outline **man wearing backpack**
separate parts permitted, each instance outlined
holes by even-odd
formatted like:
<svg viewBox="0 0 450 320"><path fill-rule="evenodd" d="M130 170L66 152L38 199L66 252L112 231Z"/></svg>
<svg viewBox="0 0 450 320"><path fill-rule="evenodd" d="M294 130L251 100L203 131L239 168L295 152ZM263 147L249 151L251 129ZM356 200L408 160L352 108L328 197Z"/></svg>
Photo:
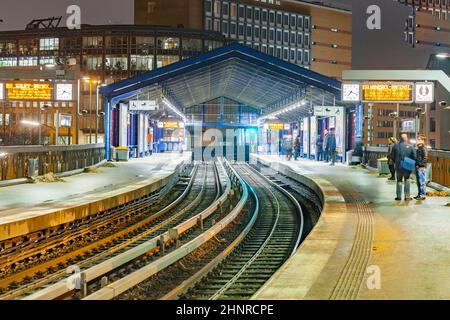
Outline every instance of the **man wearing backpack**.
<svg viewBox="0 0 450 320"><path fill-rule="evenodd" d="M414 168L415 164L415 154L413 146L408 144L408 133L401 133L400 140L394 147L392 151L392 159L394 160L397 179L396 196L395 201L401 201L402 195L402 190L404 186L404 201L411 201L412 199L410 193L410 176Z"/></svg>

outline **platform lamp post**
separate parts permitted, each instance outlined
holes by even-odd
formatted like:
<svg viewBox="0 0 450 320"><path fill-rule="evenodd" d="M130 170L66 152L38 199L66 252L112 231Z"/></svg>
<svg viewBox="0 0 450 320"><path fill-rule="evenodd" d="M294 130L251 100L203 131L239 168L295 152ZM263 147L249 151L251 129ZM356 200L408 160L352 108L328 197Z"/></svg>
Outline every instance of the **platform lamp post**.
<svg viewBox="0 0 450 320"><path fill-rule="evenodd" d="M106 86L106 84L102 83L103 84L98 84L96 90L96 114L95 129L96 133L95 134L95 144L98 144L98 134L99 124L98 120L100 117L105 115L105 112L99 112L99 92L100 88Z"/></svg>
<svg viewBox="0 0 450 320"><path fill-rule="evenodd" d="M89 112L88 119L89 139L89 144L92 144L92 115L93 111L92 96L93 90L92 85L98 83L98 81L96 80L85 79L85 82L89 83L89 109L88 114ZM98 90L97 93L98 95Z"/></svg>
<svg viewBox="0 0 450 320"><path fill-rule="evenodd" d="M81 80L87 81L91 79L88 77L84 77L82 78L77 80L77 112L75 118L76 133L75 136L77 146L79 143L79 116L83 116L83 115L80 110L81 104Z"/></svg>

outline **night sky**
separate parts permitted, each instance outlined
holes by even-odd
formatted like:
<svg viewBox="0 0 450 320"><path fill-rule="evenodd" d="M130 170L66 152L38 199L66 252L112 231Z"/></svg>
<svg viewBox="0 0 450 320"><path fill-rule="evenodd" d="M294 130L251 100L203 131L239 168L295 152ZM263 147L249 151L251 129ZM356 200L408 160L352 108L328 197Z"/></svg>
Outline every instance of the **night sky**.
<svg viewBox="0 0 450 320"><path fill-rule="evenodd" d="M390 0L327 0L327 2L337 2L353 6L353 69L411 69L424 68L432 51L409 47L404 41L403 29L405 21L408 15L408 8ZM33 0L1 0L0 9L0 19L5 20L0 25L0 30L19 30L24 29L26 24L34 18L43 18L51 16L65 16L66 7L71 4L78 4L82 10L82 24L132 24L134 17L133 8L134 0L43 0L39 1ZM370 4L378 4L382 10L382 30L371 31L365 27L367 18L366 9Z"/></svg>

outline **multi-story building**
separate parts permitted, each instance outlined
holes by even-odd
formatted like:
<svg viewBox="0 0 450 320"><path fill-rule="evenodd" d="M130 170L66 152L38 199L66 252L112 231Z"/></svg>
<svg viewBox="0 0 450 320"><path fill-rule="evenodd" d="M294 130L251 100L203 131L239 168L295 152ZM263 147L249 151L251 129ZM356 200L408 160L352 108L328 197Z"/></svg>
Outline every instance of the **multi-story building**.
<svg viewBox="0 0 450 320"><path fill-rule="evenodd" d="M223 35L213 32L158 26L139 26L129 25L107 26L93 26L83 25L81 30L69 30L65 28L53 28L49 29L29 28L25 30L0 32L0 70L3 80L0 80L0 144L36 143L37 138L26 138L21 132L29 130L20 123L25 119L37 119L42 104L45 103L45 112L47 119L54 119L59 107L68 107L63 110L71 114L77 127L74 135L69 139L63 140L75 143L89 143L94 141L96 118L101 111L101 102L99 112L95 111L97 97L96 90L99 85L123 79L185 59L222 46L228 42ZM62 71L67 70L77 70L78 79L60 79L72 83L73 93L68 101L61 102L54 98L56 88L42 72L51 69ZM48 90L52 91L51 96L44 98L30 96L31 90L22 96L12 95L4 84L13 85L20 82L32 83L41 82L50 83ZM55 143L53 120L43 122L41 142ZM80 101L78 106L77 87L80 83ZM13 139L12 135L25 137L20 141ZM102 133L102 121L100 121L100 133ZM35 78L29 75L34 72Z"/></svg>
<svg viewBox="0 0 450 320"><path fill-rule="evenodd" d="M441 51L448 52L450 49L450 0L397 0L401 3L411 7L411 12L405 25L405 39L412 47L424 47L438 53Z"/></svg>
<svg viewBox="0 0 450 320"><path fill-rule="evenodd" d="M294 63L331 77L340 78L343 70L351 68L352 50L352 17L350 11L342 8L327 6L318 1L313 4L300 1L286 0L140 0L135 0L135 24L161 24L175 26L181 26L219 32L227 38L287 61Z"/></svg>

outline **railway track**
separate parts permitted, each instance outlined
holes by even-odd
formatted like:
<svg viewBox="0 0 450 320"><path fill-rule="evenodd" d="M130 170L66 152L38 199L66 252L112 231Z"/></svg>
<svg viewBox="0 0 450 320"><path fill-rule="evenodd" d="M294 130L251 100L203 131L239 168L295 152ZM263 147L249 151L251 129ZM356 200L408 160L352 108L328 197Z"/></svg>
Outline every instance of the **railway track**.
<svg viewBox="0 0 450 320"><path fill-rule="evenodd" d="M191 183L181 196L172 203L158 212L151 214L150 219L142 221L123 230L118 230L113 234L114 240L108 238L99 243L92 249L89 257L82 259L75 266L81 270L91 268L116 256L118 256L144 243L154 237L167 231L169 228L192 215L196 210L200 210L205 206L205 202L210 201L218 197L219 184L216 177L217 173L215 167L200 166L200 169L195 169L194 176ZM18 288L9 291L0 298L5 299L20 298L34 293L59 282L67 276L65 267L55 272L51 272L47 275Z"/></svg>
<svg viewBox="0 0 450 320"><path fill-rule="evenodd" d="M77 264L79 269L78 287L68 288L67 275L60 271L41 279L25 290L21 288L8 298L21 298L26 300L63 298L68 299L115 299L142 282L150 282L153 275L172 272L191 259L192 265L197 272L186 272L192 277L164 296L163 299L249 299L295 251L300 242L307 234L312 226L314 218L301 209L320 211L319 199L312 191L269 168L253 167L246 164L237 164L232 166L225 161L227 170L219 160L220 166L213 164L200 165L195 171L195 175L180 201L168 206L172 215L164 216L154 225L145 227L123 237L114 246L98 248L95 254ZM207 250L202 261L196 262L194 258L198 250ZM226 235L222 240L215 238L216 233ZM243 214L239 214L244 206L248 207ZM252 195L251 201L247 201L247 194ZM128 294L123 297L130 297L134 294ZM174 265L177 260L182 264Z"/></svg>
<svg viewBox="0 0 450 320"><path fill-rule="evenodd" d="M303 212L297 200L289 193L246 164L234 165L237 172L249 185L256 200L255 216L256 218L248 233L240 244L218 266L208 273L193 287L179 298L184 299L248 299L263 285L294 252L300 241L303 228Z"/></svg>
<svg viewBox="0 0 450 320"><path fill-rule="evenodd" d="M57 265L45 262L58 258L68 252L72 252L76 250L111 234L116 230L150 218L155 211L165 207L190 188L190 177L195 173L196 169L193 169L190 176L181 176L180 181L174 185L172 184L167 185L158 192L136 200L127 204L90 217L84 221L75 222L67 228L60 228L60 230L51 234L46 234L42 231L42 236L34 241L25 242L14 246L0 252L0 293L2 288L7 288L8 284L12 282L22 280L19 276L30 272L26 270L36 265L40 265L44 264L48 267L54 267ZM44 273L45 269L38 268L33 269ZM58 263L65 259L58 259Z"/></svg>
<svg viewBox="0 0 450 320"><path fill-rule="evenodd" d="M168 242L169 246L173 241L167 241L167 235L172 228L185 222L209 206L217 200L222 191L224 182L223 172L220 177L215 164L200 165L196 181L190 192L193 196L187 196L175 206L171 205L170 216L161 217L161 222L151 228L146 227L144 232L129 239L125 237L118 246L104 250L88 261L84 261L77 265L81 274L88 275L81 290L70 290L67 286L67 275L61 274L57 276L52 275L53 279L33 289L27 291L16 297L28 299L52 299L63 297L80 298L103 287L105 277L110 281L115 281L155 258L155 256L150 254L168 249L164 243ZM198 188L198 192L193 192Z"/></svg>
<svg viewBox="0 0 450 320"><path fill-rule="evenodd" d="M85 300L99 300L114 299L163 270L179 261L188 255L194 252L207 243L222 231L232 224L240 214L248 198L248 189L243 181L224 159L225 165L220 160L218 161L223 172L227 172L227 185L222 195L209 207L194 217L172 229L172 235L166 235L177 243L161 257L155 258L150 261L135 263L135 270L127 275L123 275L116 281L94 292L86 297Z"/></svg>

